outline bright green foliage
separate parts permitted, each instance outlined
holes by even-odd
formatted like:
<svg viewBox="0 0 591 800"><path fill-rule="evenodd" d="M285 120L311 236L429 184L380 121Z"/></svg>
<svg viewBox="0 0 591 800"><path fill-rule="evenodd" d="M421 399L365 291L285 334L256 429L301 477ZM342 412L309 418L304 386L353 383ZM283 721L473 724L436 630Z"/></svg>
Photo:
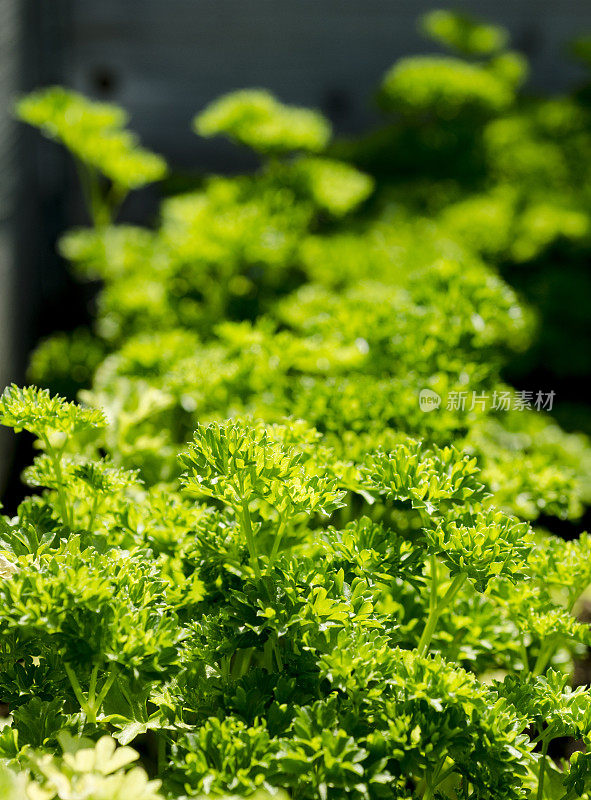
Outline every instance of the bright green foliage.
<svg viewBox="0 0 591 800"><path fill-rule="evenodd" d="M0 766L0 789L2 796L8 800L23 800L27 797L25 791L26 779L24 775L18 776L4 767Z"/></svg>
<svg viewBox="0 0 591 800"><path fill-rule="evenodd" d="M244 90L228 94L216 101L197 116L194 121L195 130L199 135L208 137L223 134L235 141L266 154L300 151L319 152L325 148L331 135L330 125L319 113L303 108L283 105L271 94L264 90Z"/></svg>
<svg viewBox="0 0 591 800"><path fill-rule="evenodd" d="M88 800L163 800L158 790L160 785L159 781L149 781L145 771L140 767L126 768L138 758L139 754L129 747L116 747L115 740L105 735L95 743L91 740L76 740L65 734L59 737L64 756L58 758L49 754L30 758L35 779L30 779L20 788L21 794L14 793L14 800L66 800L75 797ZM8 800L13 800L9 793Z"/></svg>
<svg viewBox="0 0 591 800"><path fill-rule="evenodd" d="M62 464L62 471L64 476L69 484L79 481L85 484L86 489L99 494L106 494L124 489L127 485L132 485L135 475L113 467L103 461L90 462L83 460L69 460ZM24 477L28 485L56 488L51 458L46 455L35 457L34 463L24 472Z"/></svg>
<svg viewBox="0 0 591 800"><path fill-rule="evenodd" d="M499 112L509 107L513 99L512 86L490 69L449 57L434 57L414 57L400 60L386 75L382 83L380 97L384 108L411 114L431 111L451 119L465 111L492 113Z"/></svg>
<svg viewBox="0 0 591 800"><path fill-rule="evenodd" d="M62 759L34 753L69 734L114 734L123 746L151 730L158 739L160 772L167 792L192 796L230 792L249 795L259 788L283 787L311 800L317 796L379 798L385 790L410 798L425 788L454 792L466 781L481 788L477 796L518 798L537 770L527 725L553 719L546 740L574 732L586 735L582 690L568 694L565 673L547 672L561 693L552 710L536 700L541 675L567 642L590 639L585 627L548 596L536 595L531 584L556 572L564 583L569 608L589 582L585 568L568 569L587 539L567 546L551 540L546 561L530 554L533 544L527 526L480 504L486 498L473 461L451 448L427 449L412 441L369 457L357 470L358 489L384 521L363 517L343 527L310 528L309 515L322 527L322 513L340 514L339 480L323 474L331 456L319 433L299 422L271 426L236 420L198 427L191 448L181 455L190 496L140 488L135 477L104 462L63 455L60 461L76 528L56 524L53 508L56 483L51 457L42 454L27 473L29 480L50 486L49 494L19 507L19 523L3 522L0 587L3 666L0 691L13 710L13 722L0 737L0 754L28 772L32 799L39 784L55 795L78 782L99 791L134 791L158 798L143 772L121 771L134 752L99 737L96 754ZM445 657L451 608L474 600L489 584L495 587L482 597L496 616L486 641L477 637L470 646L490 669L503 651L519 668L511 672L513 683L492 688ZM196 505L195 493L214 498L219 510ZM101 500L91 514L80 498L81 491ZM124 492L136 493L132 508ZM525 692L529 707L516 696Z"/></svg>
<svg viewBox="0 0 591 800"><path fill-rule="evenodd" d="M492 509L485 511L478 510L469 521L458 523L456 521L439 523L435 530L426 530L429 548L442 559L452 575L464 574L473 580L477 588L483 590L489 580L496 576L510 576L514 579L525 577L525 562L530 551L532 535L528 530L527 524L518 522Z"/></svg>
<svg viewBox="0 0 591 800"><path fill-rule="evenodd" d="M335 482L328 477L306 473L302 463L304 455L295 447L285 446L270 439L265 428L237 422L213 423L206 427L199 425L188 452L181 456L181 461L189 470L183 481L187 487L214 498L233 509L240 522L256 572L260 574L258 563L257 533L261 523L251 519L251 504L256 500L264 505L260 512L265 518L270 508L279 522L271 552L273 558L277 552L287 525L292 525L298 515L320 514L327 516L340 506L344 493L339 491Z"/></svg>
<svg viewBox="0 0 591 800"><path fill-rule="evenodd" d="M295 447L287 448L270 440L265 430L236 422L226 422L197 428L194 441L186 455L180 459L190 470L185 482L187 486L200 489L206 494L233 506L244 501L258 499L270 505L280 514L321 513L327 516L338 507L340 495L324 477L306 475L302 465L302 457Z"/></svg>
<svg viewBox="0 0 591 800"><path fill-rule="evenodd" d="M427 13L421 20L423 30L432 39L464 55L471 56L484 56L492 54L504 48L507 42L507 34L504 29L496 26L479 22L468 16L445 10L438 10Z"/></svg>
<svg viewBox="0 0 591 800"><path fill-rule="evenodd" d="M98 663L140 676L152 676L174 663L176 645L179 635L170 612L163 614L167 585L153 565L143 565L139 559L128 559L123 553L96 558L94 549L80 551L80 540L72 537L67 545L59 545L56 552L49 551L35 558L23 556L14 562L17 572L2 585L3 631L8 637L12 631L16 638L16 645L25 651L32 646L61 653L65 664L94 668Z"/></svg>
<svg viewBox="0 0 591 800"><path fill-rule="evenodd" d="M551 587L565 593L565 605L572 609L576 601L584 591L591 583L591 536L584 532L578 539L568 542L555 538L547 540L544 548L537 549L532 555L532 563L537 573L544 576L546 586Z"/></svg>
<svg viewBox="0 0 591 800"><path fill-rule="evenodd" d="M142 148L134 134L124 128L128 118L120 108L102 103L91 101L76 92L59 87L51 87L33 93L21 99L16 106L17 116L24 121L39 128L49 138L57 140L66 146L79 162L83 187L96 224L109 222L112 213L124 198L127 192L163 178L168 170L162 158ZM112 183L112 189L107 192L103 191L97 178L98 174L105 176Z"/></svg>
<svg viewBox="0 0 591 800"><path fill-rule="evenodd" d="M507 50L503 30L438 10L424 21L429 35L454 51L454 56L403 59L387 74L380 96L397 117L365 139L328 145L330 126L317 112L284 106L263 90L234 92L211 105L194 122L199 135L224 135L267 156L259 172L237 177L211 177L164 201L154 230L110 223L144 156L124 129L124 113L57 89L21 101L19 114L67 145L95 181L88 198L94 227L67 232L59 248L81 279L101 282L94 330L48 340L32 359L31 380L66 392L72 403L44 389L9 387L0 400L0 424L33 433L41 450L22 476L37 492L0 520L0 705L8 702L11 717L0 720L0 792L10 800L184 800L189 797L292 797L296 800L573 800L591 789L591 762L586 752L553 761L563 736L591 745L589 689L572 687L573 662L591 643L589 626L577 616L591 584L589 535L566 542L536 526L575 523L591 503L591 448L584 434L567 433L531 398L516 402L509 375L540 362L583 372L591 349L564 348L564 315L549 318L558 334L552 351L525 291L544 314L562 303L584 332L576 303L563 303L565 287L581 298L591 236L589 111L582 97L527 101L518 94L525 72L522 58ZM430 411L418 403L422 389L440 400ZM127 153L118 173L109 148ZM131 766L140 751L145 769Z"/></svg>
<svg viewBox="0 0 591 800"><path fill-rule="evenodd" d="M484 487L477 479L478 470L474 459L464 458L454 448L436 449L432 454L423 452L422 442L412 442L407 445L402 444L388 453L379 452L368 460L367 472L369 480L368 486L395 500L410 501L412 508L424 510L429 515L438 515L444 513L443 509L451 505L461 507L468 503L484 499Z"/></svg>
<svg viewBox="0 0 591 800"><path fill-rule="evenodd" d="M311 198L318 207L337 217L342 216L355 208L371 194L374 186L373 180L368 176L341 162L326 159L308 157L298 161L293 165L292 170L296 180L301 180L305 192L310 194Z"/></svg>
<svg viewBox="0 0 591 800"><path fill-rule="evenodd" d="M135 189L162 178L166 170L166 165L160 157L140 148L134 135L122 128L128 120L125 114L119 107L89 101L83 96L60 87L52 87L24 97L17 105L17 113L20 119L41 129L48 137L61 141L82 163L99 171L116 185L126 189Z"/></svg>
<svg viewBox="0 0 591 800"><path fill-rule="evenodd" d="M61 138L73 137L85 131L107 131L120 128L127 122L127 116L121 108L103 103L91 102L83 96L61 87L56 86L33 93L20 100L17 106L17 112L19 117L30 124L40 128L48 135Z"/></svg>
<svg viewBox="0 0 591 800"><path fill-rule="evenodd" d="M262 787L267 789L271 788L265 779L271 765L273 752L278 746L272 747L269 735L264 726L258 725L247 726L243 721L230 717L222 721L214 717L205 721L196 733L187 734L179 749L186 752L185 760L181 767L187 772L187 778L191 785L190 796L217 795L230 791L238 796L249 795ZM212 767L218 774L212 776Z"/></svg>
<svg viewBox="0 0 591 800"><path fill-rule="evenodd" d="M106 426L105 415L99 410L81 407L58 396L51 396L48 390L31 386L22 388L12 385L6 389L0 399L0 424L10 427L17 431L26 430L39 437L39 444L46 452L45 457L39 461L32 474L43 472L42 484L56 489L63 523L73 526L73 511L66 496L67 481L62 466L63 456L72 436L87 432L95 432Z"/></svg>
<svg viewBox="0 0 591 800"><path fill-rule="evenodd" d="M68 434L104 427L106 418L99 410L82 408L74 403L66 401L58 396L50 396L49 391L31 386L23 388L12 385L5 391L0 399L0 423L19 431L24 429L41 437L47 436L53 432Z"/></svg>

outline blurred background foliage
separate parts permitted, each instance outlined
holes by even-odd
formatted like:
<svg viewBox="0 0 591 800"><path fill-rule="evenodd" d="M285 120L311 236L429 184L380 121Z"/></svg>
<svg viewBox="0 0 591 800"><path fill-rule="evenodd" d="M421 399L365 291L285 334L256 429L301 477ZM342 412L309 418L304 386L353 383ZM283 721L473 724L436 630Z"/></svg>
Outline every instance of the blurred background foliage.
<svg viewBox="0 0 591 800"><path fill-rule="evenodd" d="M68 147L76 161L92 226L66 232L58 246L77 278L90 286L92 327L60 332L40 344L30 361L30 381L106 409L113 423L102 446L119 462L142 469L143 479L156 484L176 479L176 452L198 422L245 412L276 422L290 413L314 425L346 464L377 443L389 448L405 433L441 444L453 443L477 455L497 503L522 517L556 527L560 520L580 520L591 498L589 442L574 430L591 433L591 412L582 382L591 370L591 337L589 256L591 251L591 81L560 97L533 98L522 89L529 69L523 56L512 50L504 29L439 10L421 19L422 32L446 53L402 58L387 72L375 93L384 123L359 138L333 139L328 121L315 111L285 105L265 90L241 90L221 98L195 117L193 128L199 136L223 136L258 153L260 167L253 173L232 177L168 174L163 160L141 147L121 110L56 87L22 99L17 115ZM471 395L505 391L510 385L533 392L557 392L553 412L561 427L540 412L470 409ZM131 190L164 178L158 225L150 228L116 223L119 210ZM418 391L427 386L443 397L441 410L425 415L418 406ZM589 67L590 41L582 39L572 45L573 56ZM446 409L446 397L461 390L469 393L466 409Z"/></svg>

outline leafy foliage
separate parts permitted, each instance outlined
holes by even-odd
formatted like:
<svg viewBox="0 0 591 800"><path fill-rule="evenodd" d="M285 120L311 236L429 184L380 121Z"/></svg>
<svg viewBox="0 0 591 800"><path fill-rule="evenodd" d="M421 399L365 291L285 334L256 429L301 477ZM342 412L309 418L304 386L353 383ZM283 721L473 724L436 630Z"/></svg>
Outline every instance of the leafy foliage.
<svg viewBox="0 0 591 800"><path fill-rule="evenodd" d="M94 221L103 224L109 221L111 214L123 200L127 192L163 178L166 173L166 165L163 159L141 147L134 134L124 128L128 118L122 109L108 104L92 102L74 91L55 86L32 93L18 102L16 112L20 119L39 128L49 138L58 140L66 146L79 162L83 185ZM103 191L97 178L98 174L105 176L113 186L108 192Z"/></svg>
<svg viewBox="0 0 591 800"><path fill-rule="evenodd" d="M504 278L514 269L527 272L555 253L588 255L591 221L586 168L591 147L584 96L533 102L518 95L526 65L507 48L505 31L446 11L427 14L423 28L454 55L404 58L387 73L380 91L382 106L397 115L385 128L361 140L329 144L331 126L316 112L284 105L264 90L245 90L220 98L194 119L199 135L224 135L266 157L254 175L206 178L199 187L165 200L155 230L112 222L125 192L165 174L161 160L139 148L122 111L54 87L21 100L16 113L68 148L80 163L93 227L67 232L59 247L80 278L102 281L94 330L50 339L35 354L30 373L39 385L67 387L69 401L44 388L10 386L0 398L0 424L34 434L39 452L23 478L37 492L0 520L0 699L11 713L0 721L0 789L9 800L154 800L210 796L315 799L571 800L591 791L591 766L585 751L558 765L549 755L553 741L568 736L591 747L590 691L571 687L573 659L591 643L588 625L576 616L591 584L589 535L567 542L535 526L541 518L577 521L591 501L591 449L584 434L567 434L532 400L508 407L507 365L535 352L536 316ZM440 399L428 414L418 403L421 389Z"/></svg>
<svg viewBox="0 0 591 800"><path fill-rule="evenodd" d="M487 56L504 48L507 42L507 34L505 30L497 26L480 22L468 16L444 10L436 10L425 15L422 20L422 26L425 32L429 37L447 47L468 56Z"/></svg>
<svg viewBox="0 0 591 800"><path fill-rule="evenodd" d="M105 423L104 415L100 411L82 408L57 396L52 397L47 390L34 387L20 388L12 384L2 395L0 409L0 422L19 431L23 429L42 437L54 431L65 434L70 434L89 429L102 427Z"/></svg>
<svg viewBox="0 0 591 800"><path fill-rule="evenodd" d="M434 111L439 114L455 116L464 111L470 111L494 113L508 108L513 98L510 85L486 68L449 57L415 57L399 61L385 77L381 89L382 105L389 110L401 110L407 113Z"/></svg>
<svg viewBox="0 0 591 800"><path fill-rule="evenodd" d="M314 152L322 151L327 143L331 133L330 125L321 115L308 109L283 105L266 90L242 90L225 96L219 99L194 119L195 132L203 136L211 136L223 134L240 143L264 153L273 153L300 150Z"/></svg>

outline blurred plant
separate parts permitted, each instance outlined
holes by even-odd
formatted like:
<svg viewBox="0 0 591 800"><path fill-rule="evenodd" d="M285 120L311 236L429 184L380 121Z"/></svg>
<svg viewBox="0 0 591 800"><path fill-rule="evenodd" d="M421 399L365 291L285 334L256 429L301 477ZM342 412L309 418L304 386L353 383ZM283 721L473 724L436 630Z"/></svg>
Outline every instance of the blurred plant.
<svg viewBox="0 0 591 800"><path fill-rule="evenodd" d="M199 135L209 137L222 134L237 142L264 154L282 154L295 151L316 152L324 150L331 136L331 128L327 121L319 114L309 109L283 105L270 93L264 90L249 89L228 94L219 99L194 118L193 127Z"/></svg>
<svg viewBox="0 0 591 800"><path fill-rule="evenodd" d="M76 159L85 199L93 224L97 227L103 227L111 223L118 209L130 190L139 188L149 183L162 179L166 173L166 164L162 158L140 147L135 136L124 128L128 118L123 110L115 106L91 101L76 92L59 87L51 87L30 94L17 102L16 113L20 119L40 129L48 138L57 140L64 144ZM107 185L102 184L101 176L107 179Z"/></svg>
<svg viewBox="0 0 591 800"><path fill-rule="evenodd" d="M483 23L467 15L456 13L446 10L436 10L426 14L421 18L420 22L425 34L435 41L466 56L480 57L491 55L505 48L508 39L507 33L503 28L493 25Z"/></svg>
<svg viewBox="0 0 591 800"><path fill-rule="evenodd" d="M590 760L584 752L557 767L548 752L558 736L591 742L590 691L569 688L573 659L591 643L588 627L575 616L591 583L587 535L569 543L529 526L540 519L578 520L591 501L589 440L565 432L541 411L480 405L482 397L509 394L503 371L511 359L530 357L537 319L501 275L533 272L562 253L582 264L589 248L588 110L581 98L525 101L518 92L526 71L521 57L507 50L504 30L440 10L425 17L424 29L454 55L403 59L387 74L379 95L392 123L362 140L329 145L330 125L316 112L285 106L264 90L242 91L221 98L194 119L200 135L224 135L262 155L262 168L252 175L207 178L199 189L165 200L156 230L110 224L107 212L94 213L94 228L67 232L59 247L81 278L102 281L95 332L50 340L35 355L31 371L38 383L88 384L77 406L36 387L9 387L0 401L0 424L32 432L41 451L23 477L37 491L0 523L0 698L10 703L11 717L0 730L0 787L20 797L159 798L275 795L280 787L299 800L363 799L568 800L591 790ZM126 136L122 112L56 89L20 102L20 114L62 140L88 168L131 190L94 139ZM132 768L134 742L161 786ZM421 388L440 398L439 408L427 414L418 403Z"/></svg>

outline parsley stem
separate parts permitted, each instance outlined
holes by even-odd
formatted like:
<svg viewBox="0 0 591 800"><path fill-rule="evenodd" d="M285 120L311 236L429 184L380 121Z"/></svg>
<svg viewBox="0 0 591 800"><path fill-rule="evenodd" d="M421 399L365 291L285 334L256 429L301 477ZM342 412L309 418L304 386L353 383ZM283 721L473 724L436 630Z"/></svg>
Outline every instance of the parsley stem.
<svg viewBox="0 0 591 800"><path fill-rule="evenodd" d="M273 643L273 650L275 657L277 665L278 671L283 672L283 662L280 651L279 647L279 643L276 639Z"/></svg>
<svg viewBox="0 0 591 800"><path fill-rule="evenodd" d="M286 524L286 520L287 519L283 518L280 523L277 530L275 537L270 559L274 561L279 549L280 544L285 531Z"/></svg>
<svg viewBox="0 0 591 800"><path fill-rule="evenodd" d="M438 578L438 568L437 561L435 555L431 555L430 563L431 565L431 581L429 605L429 609L434 609L437 604Z"/></svg>
<svg viewBox="0 0 591 800"><path fill-rule="evenodd" d="M543 800L543 790L546 766L547 762L547 752L550 740L546 739L543 743L542 747L541 760L539 771L538 779L537 800Z"/></svg>
<svg viewBox="0 0 591 800"><path fill-rule="evenodd" d="M91 716L89 707L78 680L73 670L69 664L65 663L64 667L75 695L80 705L82 711L89 717Z"/></svg>
<svg viewBox="0 0 591 800"><path fill-rule="evenodd" d="M434 796L434 791L440 780L438 780L446 760L444 757L444 760L437 765L428 778L426 775L424 779L425 787L422 800L431 800Z"/></svg>
<svg viewBox="0 0 591 800"><path fill-rule="evenodd" d="M533 676L538 676L543 672L548 662L552 655L553 650L552 647L552 643L545 642L540 648L532 673Z"/></svg>
<svg viewBox="0 0 591 800"><path fill-rule="evenodd" d="M99 174L92 168L88 168L91 209L91 214L94 227L98 230L106 228L111 222L109 210L108 206L102 196Z"/></svg>
<svg viewBox="0 0 591 800"><path fill-rule="evenodd" d="M45 433L42 438L45 444L47 452L51 460L56 478L58 496L63 524L73 530L73 516L69 508L66 500L66 496L64 492L64 481L61 466L61 461L60 456L50 441L48 436Z"/></svg>
<svg viewBox="0 0 591 800"><path fill-rule="evenodd" d="M97 699L96 700L96 712L99 712L103 704L106 697L114 682L117 675L116 669L113 668L107 678Z"/></svg>
<svg viewBox="0 0 591 800"><path fill-rule="evenodd" d="M98 493L96 493L92 504L89 523L88 528L88 533L93 533L95 521L96 521L96 516L98 511L99 501L99 497Z"/></svg>
<svg viewBox="0 0 591 800"><path fill-rule="evenodd" d="M116 677L117 672L113 669L108 676L98 696L96 696L96 691L99 668L98 666L93 667L90 678L89 687L88 698L85 697L79 682L75 673L70 665L66 663L64 667L75 695L88 721L92 723L96 723L97 716L108 693Z"/></svg>
<svg viewBox="0 0 591 800"><path fill-rule="evenodd" d="M75 163L81 186L83 196L87 211L93 221L93 206L92 195L88 170L83 161L75 157Z"/></svg>
<svg viewBox="0 0 591 800"><path fill-rule="evenodd" d="M110 222L114 219L121 206L127 197L128 191L122 184L112 183L106 197L106 203L109 214Z"/></svg>
<svg viewBox="0 0 591 800"><path fill-rule="evenodd" d="M261 579L261 573L256 548L248 504L248 501L242 497L241 500L241 513L244 530L245 533L250 556L257 579Z"/></svg>
<svg viewBox="0 0 591 800"><path fill-rule="evenodd" d="M89 706L93 708L94 704L96 695L96 687L98 675L98 666L95 665L92 670L89 684L88 701Z"/></svg>
<svg viewBox="0 0 591 800"><path fill-rule="evenodd" d="M250 666L254 650L253 646L235 651L231 661L229 674L231 678L238 680L247 672Z"/></svg>
<svg viewBox="0 0 591 800"><path fill-rule="evenodd" d="M529 660L526 646L522 639L520 644L520 648L521 656L523 663L523 668L526 675L529 671Z"/></svg>
<svg viewBox="0 0 591 800"><path fill-rule="evenodd" d="M445 607L454 599L465 580L466 576L460 572L453 580L444 596L435 606L430 599L430 610L424 630L417 647L418 654L422 656L426 655L440 616Z"/></svg>
<svg viewBox="0 0 591 800"><path fill-rule="evenodd" d="M454 773L456 769L456 765L455 763L442 772L438 773L436 778L433 783L433 788L436 788L440 784L445 781L448 777Z"/></svg>

